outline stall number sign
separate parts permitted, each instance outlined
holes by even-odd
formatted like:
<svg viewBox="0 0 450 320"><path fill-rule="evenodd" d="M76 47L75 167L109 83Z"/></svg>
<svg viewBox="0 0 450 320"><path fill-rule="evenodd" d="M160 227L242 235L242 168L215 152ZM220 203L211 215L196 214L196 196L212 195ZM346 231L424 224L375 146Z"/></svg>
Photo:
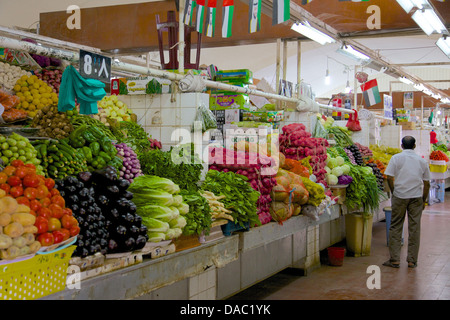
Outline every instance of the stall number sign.
<svg viewBox="0 0 450 320"><path fill-rule="evenodd" d="M96 79L105 82L110 82L111 76L111 58L100 55L82 50L80 50L80 75L84 78Z"/></svg>

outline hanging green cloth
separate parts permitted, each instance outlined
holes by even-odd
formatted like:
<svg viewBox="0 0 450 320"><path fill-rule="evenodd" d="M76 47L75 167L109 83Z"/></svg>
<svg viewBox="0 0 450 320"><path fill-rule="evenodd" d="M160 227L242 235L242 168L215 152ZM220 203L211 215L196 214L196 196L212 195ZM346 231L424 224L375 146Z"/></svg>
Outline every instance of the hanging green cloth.
<svg viewBox="0 0 450 320"><path fill-rule="evenodd" d="M63 112L74 109L76 101L80 104L80 114L97 114L98 112L97 102L101 100L106 95L105 84L98 80L92 79L84 79L73 66L68 66L64 72L61 81L58 106L58 111Z"/></svg>

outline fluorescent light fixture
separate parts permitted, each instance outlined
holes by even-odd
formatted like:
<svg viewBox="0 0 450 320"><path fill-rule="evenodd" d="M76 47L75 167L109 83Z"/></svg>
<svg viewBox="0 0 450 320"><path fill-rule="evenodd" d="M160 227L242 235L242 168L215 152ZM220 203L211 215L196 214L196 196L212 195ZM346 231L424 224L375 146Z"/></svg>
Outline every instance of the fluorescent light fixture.
<svg viewBox="0 0 450 320"><path fill-rule="evenodd" d="M426 89L423 84L419 83L420 84L415 84L414 87L416 90L421 91L423 92L425 89L426 91Z"/></svg>
<svg viewBox="0 0 450 320"><path fill-rule="evenodd" d="M424 8L424 6L428 6L429 4L427 0L397 0L397 1L402 8L408 13L415 7L419 8L420 9Z"/></svg>
<svg viewBox="0 0 450 320"><path fill-rule="evenodd" d="M356 50L350 45L344 45L337 51L352 58L359 61L363 61L370 60L370 57Z"/></svg>
<svg viewBox="0 0 450 320"><path fill-rule="evenodd" d="M450 37L444 36L443 35L436 43L436 45L442 50L445 55L450 58Z"/></svg>
<svg viewBox="0 0 450 320"><path fill-rule="evenodd" d="M291 28L293 30L304 35L312 40L324 45L328 43L334 43L335 41L333 38L322 32L314 28L306 21L302 22L301 22L293 24Z"/></svg>
<svg viewBox="0 0 450 320"><path fill-rule="evenodd" d="M402 82L409 85L412 85L414 82L408 79L409 78L402 77L397 78Z"/></svg>
<svg viewBox="0 0 450 320"><path fill-rule="evenodd" d="M450 103L450 99L448 98L445 98L441 99L441 102L447 104L449 104Z"/></svg>
<svg viewBox="0 0 450 320"><path fill-rule="evenodd" d="M440 100L441 99L441 95L439 94L435 94L433 92L431 96L433 96L431 97L437 100Z"/></svg>
<svg viewBox="0 0 450 320"><path fill-rule="evenodd" d="M434 32L438 33L442 33L446 30L445 26L437 15L432 9L425 9L423 10L417 10L412 16L412 18L427 35L431 35Z"/></svg>

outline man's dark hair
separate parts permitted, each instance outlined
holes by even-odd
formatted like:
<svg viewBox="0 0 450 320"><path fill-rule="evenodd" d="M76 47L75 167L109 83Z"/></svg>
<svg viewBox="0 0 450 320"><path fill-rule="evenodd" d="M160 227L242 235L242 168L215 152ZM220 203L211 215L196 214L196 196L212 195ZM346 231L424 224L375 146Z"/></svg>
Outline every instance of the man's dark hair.
<svg viewBox="0 0 450 320"><path fill-rule="evenodd" d="M410 136L405 136L402 140L402 145L404 149L413 149L416 141L414 137Z"/></svg>

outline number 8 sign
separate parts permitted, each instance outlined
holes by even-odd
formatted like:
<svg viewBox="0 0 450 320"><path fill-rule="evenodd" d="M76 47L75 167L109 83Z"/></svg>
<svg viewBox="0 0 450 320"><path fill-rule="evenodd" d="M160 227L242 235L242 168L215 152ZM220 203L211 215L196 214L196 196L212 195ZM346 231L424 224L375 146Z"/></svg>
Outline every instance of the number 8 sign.
<svg viewBox="0 0 450 320"><path fill-rule="evenodd" d="M80 75L84 78L96 79L109 84L111 77L111 58L100 55L82 50L80 50L80 58L79 69Z"/></svg>

